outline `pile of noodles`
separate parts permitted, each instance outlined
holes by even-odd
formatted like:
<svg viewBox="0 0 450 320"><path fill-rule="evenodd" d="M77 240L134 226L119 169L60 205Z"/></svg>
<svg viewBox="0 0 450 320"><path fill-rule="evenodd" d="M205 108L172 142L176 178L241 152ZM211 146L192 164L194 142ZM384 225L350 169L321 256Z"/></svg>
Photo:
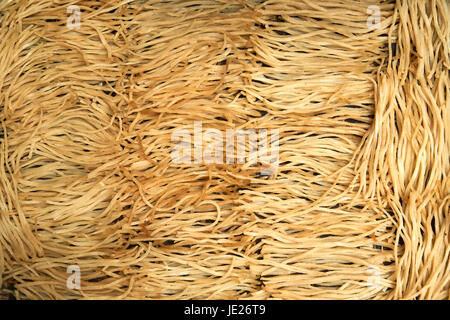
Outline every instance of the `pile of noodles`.
<svg viewBox="0 0 450 320"><path fill-rule="evenodd" d="M241 0L97 1L0 1L0 292L22 299L448 299L450 294L450 177L450 79L450 8L448 0L374 1ZM204 129L279 129L279 169L270 176L260 174L261 164L175 163L170 156L175 144L171 137L175 129L193 130L194 121L201 121ZM68 28L69 5L77 5L81 11L79 28ZM80 269L80 289L67 286L69 265ZM373 5L380 9L379 25L370 24Z"/></svg>

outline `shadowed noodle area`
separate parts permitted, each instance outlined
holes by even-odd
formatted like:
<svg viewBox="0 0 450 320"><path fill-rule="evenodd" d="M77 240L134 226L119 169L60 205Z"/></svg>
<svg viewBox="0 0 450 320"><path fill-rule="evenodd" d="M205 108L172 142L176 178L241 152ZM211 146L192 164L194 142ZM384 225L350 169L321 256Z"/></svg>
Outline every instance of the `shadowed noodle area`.
<svg viewBox="0 0 450 320"><path fill-rule="evenodd" d="M94 1L2 0L0 10L0 297L23 299L450 299L450 132L449 95L450 3L446 0L376 1L240 0ZM240 137L227 138L227 132L244 132ZM173 158L180 151L186 161Z"/></svg>

